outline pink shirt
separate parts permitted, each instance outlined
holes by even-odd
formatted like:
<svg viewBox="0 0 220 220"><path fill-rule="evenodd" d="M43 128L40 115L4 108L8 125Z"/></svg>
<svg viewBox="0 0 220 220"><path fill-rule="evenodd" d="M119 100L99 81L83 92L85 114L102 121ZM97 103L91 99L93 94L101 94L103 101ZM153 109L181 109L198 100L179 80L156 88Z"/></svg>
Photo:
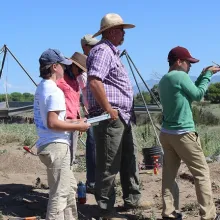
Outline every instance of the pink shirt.
<svg viewBox="0 0 220 220"><path fill-rule="evenodd" d="M64 78L60 79L56 81L57 85L63 92L65 97L66 107L66 118L69 119L76 119L80 117L80 94L79 85L76 79L75 78L71 78L66 74L64 74Z"/></svg>

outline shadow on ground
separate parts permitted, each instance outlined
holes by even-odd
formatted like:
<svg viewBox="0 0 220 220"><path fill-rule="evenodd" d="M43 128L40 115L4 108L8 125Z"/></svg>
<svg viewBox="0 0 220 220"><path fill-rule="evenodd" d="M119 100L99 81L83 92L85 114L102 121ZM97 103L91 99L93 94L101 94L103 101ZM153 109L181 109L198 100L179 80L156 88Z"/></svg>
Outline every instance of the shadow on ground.
<svg viewBox="0 0 220 220"><path fill-rule="evenodd" d="M90 220L94 219L98 220L99 218L99 210L97 205L91 205L85 204L83 205L78 205L78 212L79 220ZM146 218L142 216L139 215L126 212L123 211L123 209L117 207L116 210L118 212L122 215L126 217L127 219L132 220L150 220L153 218ZM161 219L156 219L159 220Z"/></svg>
<svg viewBox="0 0 220 220"><path fill-rule="evenodd" d="M34 216L40 216L41 218L45 218L47 202L48 200L48 196L47 192L40 192L34 187L30 185L18 184L4 184L0 185L0 211L1 211L3 215L10 216L17 216L21 217Z"/></svg>
<svg viewBox="0 0 220 220"><path fill-rule="evenodd" d="M20 184L2 184L0 187L0 210L4 216L14 216L22 217L39 216L43 219L45 219L47 203L48 201L48 192L44 189L40 189L30 185ZM99 214L99 210L97 205L92 205L86 204L82 205L78 204L78 212L79 220L85 220L98 219ZM131 220L137 220L141 217L131 213L122 212L122 210L116 210ZM143 220L149 220L152 218L140 218Z"/></svg>

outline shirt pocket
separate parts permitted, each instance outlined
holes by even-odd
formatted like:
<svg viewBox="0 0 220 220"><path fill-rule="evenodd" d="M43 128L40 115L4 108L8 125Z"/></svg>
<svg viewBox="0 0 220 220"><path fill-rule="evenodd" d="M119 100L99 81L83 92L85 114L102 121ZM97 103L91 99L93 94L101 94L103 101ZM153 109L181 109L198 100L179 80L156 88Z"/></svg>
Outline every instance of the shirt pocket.
<svg viewBox="0 0 220 220"><path fill-rule="evenodd" d="M124 66L121 62L122 61L118 60L114 62L114 64L112 72L113 77L120 77L124 76L124 71L125 73Z"/></svg>

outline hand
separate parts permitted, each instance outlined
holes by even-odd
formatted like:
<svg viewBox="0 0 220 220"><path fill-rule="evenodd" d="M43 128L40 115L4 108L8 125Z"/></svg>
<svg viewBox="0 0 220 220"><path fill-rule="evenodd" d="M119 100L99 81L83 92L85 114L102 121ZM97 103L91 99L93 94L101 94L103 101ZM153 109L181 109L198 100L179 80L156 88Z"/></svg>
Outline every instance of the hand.
<svg viewBox="0 0 220 220"><path fill-rule="evenodd" d="M87 120L87 118L86 117L78 119L79 123L81 120L82 122L86 122Z"/></svg>
<svg viewBox="0 0 220 220"><path fill-rule="evenodd" d="M205 68L204 68L202 72L205 73L206 71L210 71L214 74L220 71L220 67L218 66L209 66Z"/></svg>
<svg viewBox="0 0 220 220"><path fill-rule="evenodd" d="M91 125L90 123L87 123L81 120L80 120L78 125L78 129L76 129L80 132L84 132L88 130Z"/></svg>
<svg viewBox="0 0 220 220"><path fill-rule="evenodd" d="M117 120L118 118L118 110L111 108L110 111L107 112L110 114L111 118L111 120Z"/></svg>

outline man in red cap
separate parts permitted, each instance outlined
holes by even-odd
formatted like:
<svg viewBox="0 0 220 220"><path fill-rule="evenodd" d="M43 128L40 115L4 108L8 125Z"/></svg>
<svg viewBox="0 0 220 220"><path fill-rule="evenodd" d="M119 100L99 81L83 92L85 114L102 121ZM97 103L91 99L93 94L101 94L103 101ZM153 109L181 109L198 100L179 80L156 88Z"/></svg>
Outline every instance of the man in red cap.
<svg viewBox="0 0 220 220"><path fill-rule="evenodd" d="M162 183L163 210L162 213L163 219L182 219L182 215L176 211L179 209L179 196L178 187L175 180L182 159L188 167L194 178L197 198L200 208L200 215L202 220L207 220L220 219L220 217L216 215L216 209L213 202L210 178L209 170L200 142L198 135L196 132L191 109L191 105L192 101L200 101L203 97L206 91L212 75L219 71L220 71L220 67L211 66L204 69L194 84L188 74L192 63L196 63L200 61L192 57L188 50L182 47L175 47L168 54L169 69L168 73L163 76L159 83L159 88L160 98L163 109L163 121L160 136L160 141L164 150L164 157Z"/></svg>

